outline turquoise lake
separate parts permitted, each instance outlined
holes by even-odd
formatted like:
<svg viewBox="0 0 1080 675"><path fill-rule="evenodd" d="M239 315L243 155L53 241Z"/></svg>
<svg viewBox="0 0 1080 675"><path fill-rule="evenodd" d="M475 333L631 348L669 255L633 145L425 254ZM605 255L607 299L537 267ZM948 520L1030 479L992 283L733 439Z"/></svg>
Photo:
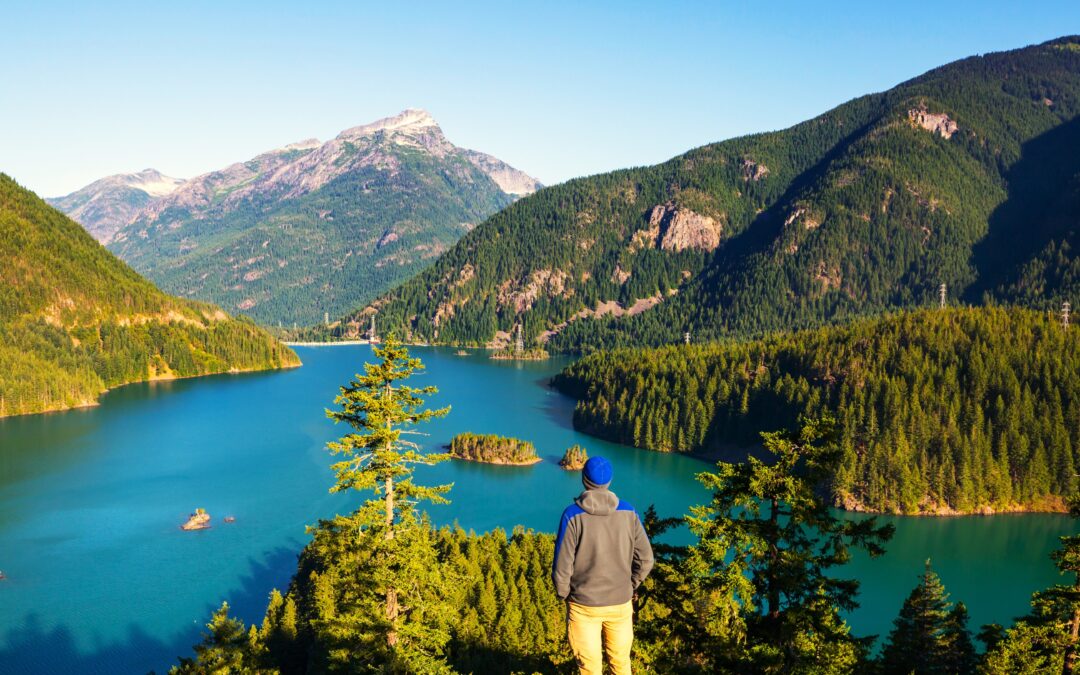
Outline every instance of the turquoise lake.
<svg viewBox="0 0 1080 675"><path fill-rule="evenodd" d="M225 599L245 621L259 621L270 589L287 587L308 524L354 507L357 498L329 494L331 457L324 444L347 430L324 418L336 392L371 354L367 346L297 348L305 367L291 370L128 386L107 394L97 408L0 420L0 569L9 577L0 583L0 673L162 673L195 643L211 611ZM413 349L429 368L417 384L434 384L442 390L430 403L454 408L447 418L429 424L422 442L435 449L463 430L510 435L533 441L545 461L529 467L504 467L453 461L418 472L422 482L453 482L452 505L429 508L434 521L480 531L517 524L552 532L562 509L580 490L579 474L561 471L556 462L566 447L577 442L610 459L616 469L613 490L642 510L654 503L661 515L679 515L708 496L693 477L709 465L691 458L649 452L598 441L571 429L572 401L547 388L546 383L567 361L510 363L433 348ZM898 529L883 559L856 558L843 572L862 581L861 608L849 617L857 634L884 634L929 557L953 597L969 605L973 631L984 622L1006 623L1026 610L1030 593L1060 580L1048 558L1060 535L1077 530L1068 518L1049 514L956 518L888 518ZM195 507L204 507L215 518L211 530L184 533L178 527Z"/></svg>

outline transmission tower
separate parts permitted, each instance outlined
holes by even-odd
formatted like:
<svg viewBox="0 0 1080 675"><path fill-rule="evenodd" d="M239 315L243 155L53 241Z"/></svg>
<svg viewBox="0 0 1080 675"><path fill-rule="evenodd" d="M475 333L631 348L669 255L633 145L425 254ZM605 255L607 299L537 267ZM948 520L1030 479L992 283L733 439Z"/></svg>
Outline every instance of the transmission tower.
<svg viewBox="0 0 1080 675"><path fill-rule="evenodd" d="M939 304L940 308L946 308L947 286L945 283L942 283L939 288Z"/></svg>
<svg viewBox="0 0 1080 675"><path fill-rule="evenodd" d="M691 341L691 333L687 330L684 334L684 344L689 345Z"/></svg>
<svg viewBox="0 0 1080 675"><path fill-rule="evenodd" d="M329 317L328 312L324 312L324 325L329 326L330 322L329 321Z"/></svg>
<svg viewBox="0 0 1080 675"><path fill-rule="evenodd" d="M1067 330L1069 327L1070 321L1071 303L1068 301L1064 301L1062 305L1061 316L1063 328Z"/></svg>
<svg viewBox="0 0 1080 675"><path fill-rule="evenodd" d="M371 317L369 333L369 342L374 343L378 341L375 324L375 317L373 314Z"/></svg>
<svg viewBox="0 0 1080 675"><path fill-rule="evenodd" d="M522 330L522 325L518 324L516 328L515 349L515 353L519 355L524 352L524 342Z"/></svg>

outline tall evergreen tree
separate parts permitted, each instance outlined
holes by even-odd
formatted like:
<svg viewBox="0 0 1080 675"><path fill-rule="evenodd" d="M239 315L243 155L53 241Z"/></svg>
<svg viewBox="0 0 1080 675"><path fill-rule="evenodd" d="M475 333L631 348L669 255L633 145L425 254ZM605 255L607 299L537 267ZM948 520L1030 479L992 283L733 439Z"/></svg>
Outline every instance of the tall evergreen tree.
<svg viewBox="0 0 1080 675"><path fill-rule="evenodd" d="M409 427L448 414L449 408L425 409L423 397L438 393L434 386L418 388L401 383L424 368L392 335L374 353L379 361L365 364L363 373L341 388L335 402L340 409L326 411L331 420L348 423L354 430L327 447L342 459L331 466L337 478L331 492L353 490L376 494L355 512L320 524L313 544L315 552L348 565L324 570L324 599L321 624L338 647L330 656L354 662L359 657L390 671L442 670L441 652L449 637L445 629L444 585L430 524L415 511L417 502L447 503L444 495L452 486L422 486L412 480L416 465L430 465L447 459L446 455L421 453L419 445L402 437L417 432ZM348 645L350 635L361 638L358 645Z"/></svg>
<svg viewBox="0 0 1080 675"><path fill-rule="evenodd" d="M711 664L715 668L728 668L745 673L852 672L865 655L865 643L852 637L839 612L855 609L858 581L830 577L829 570L850 560L852 548L860 548L877 557L894 531L892 525L878 526L875 518L843 520L836 517L818 488L836 467L839 457L835 423L829 418L805 421L798 432L776 432L763 434L765 448L775 456L771 465L754 458L742 464L718 463L716 473L700 473L698 479L714 493L710 504L693 508L688 520L691 530L700 538L687 557L688 573L701 598L711 599L706 611L696 619L710 625L705 640L717 642L713 658L733 660Z"/></svg>
<svg viewBox="0 0 1080 675"><path fill-rule="evenodd" d="M253 658L253 642L249 633L245 631L244 623L238 619L230 617L228 603L224 603L214 614L207 626L202 643L195 646L196 659L181 658L181 664L170 669L170 675L230 675L234 673L246 673L265 672L256 665Z"/></svg>
<svg viewBox="0 0 1080 675"><path fill-rule="evenodd" d="M974 646L971 633L968 627L969 615L966 605L959 600L949 613L946 621L944 635L944 642L946 646L946 656L945 663L948 673L965 673L974 672L979 662L979 658Z"/></svg>
<svg viewBox="0 0 1080 675"><path fill-rule="evenodd" d="M974 666L974 652L967 624L967 609L962 603L953 606L938 575L933 571L929 559L919 582L904 602L887 640L882 656L882 669L886 674L909 675L940 675L971 672Z"/></svg>

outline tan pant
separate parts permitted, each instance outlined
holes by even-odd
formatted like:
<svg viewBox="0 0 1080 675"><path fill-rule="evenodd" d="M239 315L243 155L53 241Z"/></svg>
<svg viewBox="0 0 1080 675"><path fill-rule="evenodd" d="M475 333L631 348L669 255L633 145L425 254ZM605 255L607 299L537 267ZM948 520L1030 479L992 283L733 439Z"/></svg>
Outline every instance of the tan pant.
<svg viewBox="0 0 1080 675"><path fill-rule="evenodd" d="M568 602L568 640L582 675L601 675L603 671L602 656L606 653L613 675L631 675L631 649L633 641L633 611L631 602L616 606L592 607Z"/></svg>

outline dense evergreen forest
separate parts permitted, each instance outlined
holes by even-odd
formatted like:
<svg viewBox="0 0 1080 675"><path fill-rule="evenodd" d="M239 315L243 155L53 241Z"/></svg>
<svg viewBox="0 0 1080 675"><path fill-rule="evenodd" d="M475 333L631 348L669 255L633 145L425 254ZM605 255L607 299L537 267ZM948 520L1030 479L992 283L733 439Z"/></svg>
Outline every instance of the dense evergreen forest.
<svg viewBox="0 0 1080 675"><path fill-rule="evenodd" d="M1008 627L989 625L978 631L985 653L977 654L964 605L951 599L928 563L876 656L874 637L854 637L840 613L858 606L858 582L836 576L855 550L881 556L892 535L892 526L879 526L874 518L839 519L816 486L842 461L841 428L828 417L803 421L797 428L762 435L768 460L721 464L697 477L713 495L684 518L660 518L650 507L643 516L658 562L636 596L634 666L640 673L917 673L1071 673L1076 660L1080 617L1080 537L1065 537L1053 560L1069 582L1034 594L1031 613ZM273 590L262 625L247 626L229 614L227 604L213 614L202 642L171 673L570 673L576 670L565 639L565 606L556 598L550 576L554 548L552 536L516 529L509 538L501 531L478 535L455 528L434 529L417 504L445 501L452 487L415 484L412 467L444 460L447 456L422 453L404 438L414 425L448 412L424 408L424 400L435 388L412 389L405 382L423 366L395 342L376 350L379 360L342 389L329 416L354 428L329 447L338 458L332 491L355 490L367 498L354 512L319 522L300 557L297 572L285 594ZM683 522L694 536L686 547L665 544L662 533ZM1080 502L1070 502L1070 513L1080 517Z"/></svg>
<svg viewBox="0 0 1080 675"><path fill-rule="evenodd" d="M1080 330L1064 330L1057 317L1031 310L988 308L917 310L835 327L780 334L757 340L594 353L575 363L555 378L556 386L579 399L574 418L575 427L612 440L662 451L692 452L756 443L762 430L796 423L800 416L832 413L842 426L843 461L828 485L836 503L850 508L905 513L940 513L1063 508L1064 498L1076 490L1077 451L1080 447Z"/></svg>
<svg viewBox="0 0 1080 675"><path fill-rule="evenodd" d="M105 389L127 383L165 377L182 377L239 370L275 368L300 364L294 353L249 321L233 319L213 305L176 299L166 295L110 254L78 225L9 178L0 173L0 416L40 412L92 404Z"/></svg>
<svg viewBox="0 0 1080 675"><path fill-rule="evenodd" d="M1080 156L1074 150L1080 138L1080 38L1069 37L1022 49L968 58L931 71L883 93L860 97L793 128L706 145L657 166L616 171L546 188L507 207L469 233L430 268L350 317L366 326L368 314L378 311L381 330L400 329L419 341L481 345L522 324L528 342L547 341L551 350L586 351L598 347L655 345L680 341L687 330L696 340L809 327L933 302L944 283L950 299L978 303L988 300L1047 308L1080 292L1075 257Z"/></svg>

